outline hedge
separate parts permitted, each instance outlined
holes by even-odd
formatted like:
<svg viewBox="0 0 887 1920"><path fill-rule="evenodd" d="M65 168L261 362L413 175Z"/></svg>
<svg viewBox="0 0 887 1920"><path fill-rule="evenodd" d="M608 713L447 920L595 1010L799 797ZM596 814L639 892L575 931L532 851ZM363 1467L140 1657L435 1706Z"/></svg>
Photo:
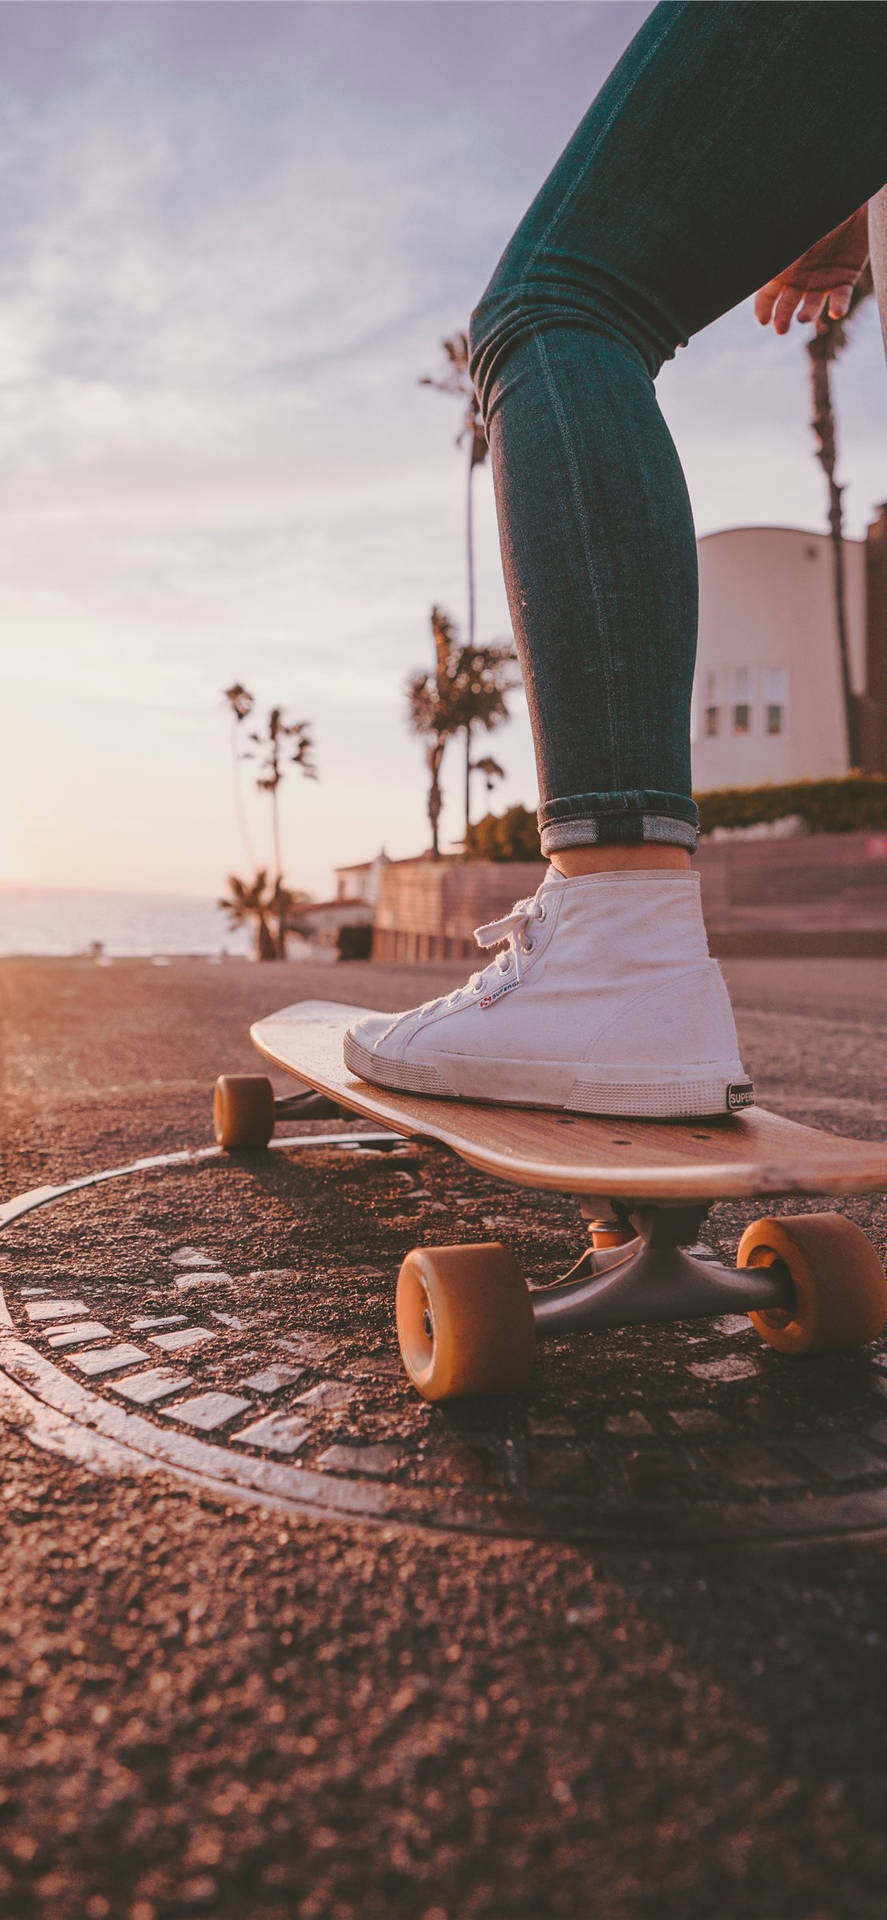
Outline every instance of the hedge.
<svg viewBox="0 0 887 1920"><path fill-rule="evenodd" d="M852 774L844 777L747 788L730 788L695 794L703 836L718 828L747 827L796 815L810 833L836 833L887 827L887 775ZM499 816L490 813L470 828L465 848L468 858L498 862L537 860L541 858L536 813L516 804Z"/></svg>
<svg viewBox="0 0 887 1920"><path fill-rule="evenodd" d="M469 828L465 843L467 858L500 862L531 861L542 859L536 814L519 805L510 806L500 817L490 813Z"/></svg>
<svg viewBox="0 0 887 1920"><path fill-rule="evenodd" d="M696 795L702 833L707 834L718 828L745 827L797 815L810 833L840 833L887 825L887 776L854 774L844 777L747 788L714 790Z"/></svg>

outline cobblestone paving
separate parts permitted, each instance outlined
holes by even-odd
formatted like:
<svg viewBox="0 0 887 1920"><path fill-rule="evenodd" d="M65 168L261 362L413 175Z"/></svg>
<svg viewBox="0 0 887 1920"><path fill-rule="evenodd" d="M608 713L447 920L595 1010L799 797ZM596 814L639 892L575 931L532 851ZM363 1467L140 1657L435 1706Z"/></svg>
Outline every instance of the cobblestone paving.
<svg viewBox="0 0 887 1920"><path fill-rule="evenodd" d="M270 1459L288 1467L293 1498L310 1487L312 1502L342 1511L507 1536L602 1540L781 1538L887 1531L887 1343L858 1353L791 1362L765 1348L744 1316L557 1339L541 1348L531 1396L430 1407L410 1387L397 1353L393 1308L398 1259L414 1244L501 1238L515 1250L530 1280L552 1280L583 1244L579 1210L569 1199L504 1187L434 1149L407 1145L392 1153L317 1147L142 1174L70 1196L6 1231L0 1249L0 1277L17 1333L69 1377L170 1432L198 1436L245 1459ZM753 1208L721 1207L712 1212L709 1239L728 1261ZM847 1208L885 1252L879 1203L862 1200Z"/></svg>

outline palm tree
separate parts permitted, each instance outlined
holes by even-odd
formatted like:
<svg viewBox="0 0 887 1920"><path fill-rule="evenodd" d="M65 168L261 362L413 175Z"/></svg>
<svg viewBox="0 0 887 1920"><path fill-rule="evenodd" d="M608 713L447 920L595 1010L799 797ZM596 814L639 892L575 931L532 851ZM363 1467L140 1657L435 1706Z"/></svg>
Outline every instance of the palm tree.
<svg viewBox="0 0 887 1920"><path fill-rule="evenodd" d="M467 333L459 332L441 342L446 358L443 374L437 377L422 376L418 383L460 398L465 406L463 424L454 444L458 446L468 441L466 534L468 602L468 646L474 649L476 624L473 511L473 478L475 469L485 462L489 445L469 369L469 349ZM471 733L473 722L469 719L465 724L465 818L467 835L470 824Z"/></svg>
<svg viewBox="0 0 887 1920"><path fill-rule="evenodd" d="M286 722L283 708L273 707L269 712L265 733L253 732L248 736L264 755L261 771L255 782L259 790L270 794L272 806L272 834L276 874L279 881L282 875L282 861L278 793L285 771L282 761L285 757L292 764L301 766L304 776L316 780L318 776L312 759L313 743L310 733L310 722ZM287 753L287 742L295 743L291 752Z"/></svg>
<svg viewBox="0 0 887 1920"><path fill-rule="evenodd" d="M486 792L492 792L496 781L505 777L505 771L499 763L491 756L486 756L481 759L472 763L472 771L480 772L484 775Z"/></svg>
<svg viewBox="0 0 887 1920"><path fill-rule="evenodd" d="M440 859L439 824L443 801L440 779L442 763L448 741L458 729L459 722L452 699L448 673L448 621L436 606L430 615L436 655L436 669L430 672L417 670L408 677L405 688L408 707L408 723L412 731L426 740L426 762L429 774L429 788L427 808L431 831L432 859Z"/></svg>
<svg viewBox="0 0 887 1920"><path fill-rule="evenodd" d="M277 955L277 946L268 923L268 917L275 908L275 891L268 887L266 870L261 869L251 883L243 881L233 874L226 879L230 895L221 897L218 904L228 915L232 930L244 924L253 926L255 951L254 956L257 961L273 960Z"/></svg>
<svg viewBox="0 0 887 1920"><path fill-rule="evenodd" d="M233 875L227 876L229 895L220 899L218 904L228 915L231 928L253 923L256 961L266 961L286 957L285 946L281 944L281 929L285 933L287 923L292 930L297 930L294 919L300 907L308 903L310 896L305 892L285 888L279 880L270 883L266 870L261 869L252 882L245 882ZM277 934L272 930L271 921L277 922Z"/></svg>
<svg viewBox="0 0 887 1920"><path fill-rule="evenodd" d="M253 710L254 700L252 694L240 683L236 682L224 692L224 699L228 702L231 718L231 740L234 780L234 801L237 821L249 865L255 868L256 862L246 817L240 772L240 764L243 757L240 746L240 729Z"/></svg>
<svg viewBox="0 0 887 1920"><path fill-rule="evenodd" d="M835 416L831 389L830 368L848 343L847 321L873 292L872 272L869 264L857 280L845 319L831 319L825 310L816 321L813 335L806 345L810 363L813 410L812 426L818 441L817 456L826 474L829 503L829 522L832 547L836 622L849 768L858 768L861 756L858 714L851 682L844 570L842 510L842 488L835 481L836 449Z"/></svg>
<svg viewBox="0 0 887 1920"><path fill-rule="evenodd" d="M515 657L511 645L501 644L483 648L462 646L453 620L437 605L431 609L431 625L436 665L432 673L419 670L409 676L406 686L410 729L427 739L426 756L430 777L428 808L432 834L432 858L439 859L439 820L443 802L440 773L447 741L462 730L470 740L470 728L476 723L491 731L508 717L506 694L518 684L507 672ZM493 768L502 777L497 762L474 763L483 771Z"/></svg>
<svg viewBox="0 0 887 1920"><path fill-rule="evenodd" d="M299 764L305 776L316 780L310 722L289 722L281 706L270 709L265 727L248 732L249 747L241 748L241 728L254 712L255 702L252 693L237 681L223 692L231 713L236 810L250 866L256 866L245 815L239 776L240 761L256 759L255 748L262 757L256 785L260 791L270 794L275 878L270 896L260 903L266 937L271 940L268 915L277 920L276 952L283 959L286 952L287 915L292 904L308 896L292 893L284 884L279 809L279 787L285 775L285 764ZM252 899L257 889L263 895L266 873L263 868L252 884L236 882L251 898L245 909L240 895L229 908L242 918L259 914L258 898ZM257 920L257 942L265 939ZM257 951L257 957L274 957Z"/></svg>
<svg viewBox="0 0 887 1920"><path fill-rule="evenodd" d="M270 794L272 811L272 834L275 868L275 911L278 923L277 938L278 957L285 958L288 891L284 886L279 809L279 787L285 775L285 764L300 766L304 776L311 779L318 779L317 771L312 758L314 748L309 722L288 722L282 707L273 707L269 712L264 732L254 731L247 736L263 756L256 784L259 790ZM244 758L254 757L245 753Z"/></svg>

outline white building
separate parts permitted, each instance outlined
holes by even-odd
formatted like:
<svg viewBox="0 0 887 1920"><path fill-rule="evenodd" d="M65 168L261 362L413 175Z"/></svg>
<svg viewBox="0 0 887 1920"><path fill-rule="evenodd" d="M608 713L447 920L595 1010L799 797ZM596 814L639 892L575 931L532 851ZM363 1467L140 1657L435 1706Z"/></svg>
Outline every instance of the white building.
<svg viewBox="0 0 887 1920"><path fill-rule="evenodd" d="M338 896L331 900L309 903L298 908L293 915L294 931L301 933L305 940L322 949L335 949L340 928L371 924L374 910L361 898Z"/></svg>
<svg viewBox="0 0 887 1920"><path fill-rule="evenodd" d="M382 872L390 862L383 848L372 861L334 868L336 884L336 896L338 900L361 900L373 909L378 901Z"/></svg>
<svg viewBox="0 0 887 1920"><path fill-rule="evenodd" d="M693 783L696 791L842 775L848 767L835 616L833 561L829 535L790 528L755 527L733 529L704 537L698 543L700 582L699 640L692 712ZM861 724L864 769L887 772L887 507L881 507L864 540L844 540L844 566L851 677Z"/></svg>

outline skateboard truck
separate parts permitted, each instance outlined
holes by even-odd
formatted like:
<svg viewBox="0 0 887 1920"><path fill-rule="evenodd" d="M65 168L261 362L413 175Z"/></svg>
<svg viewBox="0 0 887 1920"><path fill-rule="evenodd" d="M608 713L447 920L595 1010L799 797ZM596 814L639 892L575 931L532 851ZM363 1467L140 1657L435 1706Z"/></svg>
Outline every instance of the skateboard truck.
<svg viewBox="0 0 887 1920"><path fill-rule="evenodd" d="M786 1263L775 1257L769 1265L730 1269L709 1256L689 1250L709 1210L708 1205L614 1203L612 1226L634 1231L618 1245L589 1249L561 1281L529 1292L537 1336L549 1334L756 1310L791 1312L796 1295ZM596 1210L592 1231L596 1231L600 1213Z"/></svg>
<svg viewBox="0 0 887 1920"><path fill-rule="evenodd" d="M745 1230L739 1245L736 1269L724 1266L693 1244L711 1203L619 1201L616 1217L632 1235L619 1246L588 1250L571 1274L551 1286L529 1287L510 1251L498 1243L414 1248L403 1261L397 1287L397 1325L402 1357L411 1380L427 1400L444 1400L480 1394L526 1392L530 1386L536 1343L547 1336L741 1311L748 1314L765 1343L789 1355L850 1349L876 1337L887 1321L887 1284L875 1249L855 1223L833 1212L760 1219Z"/></svg>
<svg viewBox="0 0 887 1920"><path fill-rule="evenodd" d="M887 1284L877 1251L858 1225L837 1211L767 1215L744 1228L733 1267L723 1265L697 1241L712 1203L761 1196L863 1193L887 1188L887 1144L847 1140L757 1109L687 1125L618 1119L432 1098L388 1090L353 1078L342 1060L345 1032L368 1010L307 1001L258 1022L250 1031L259 1053L302 1083L296 1104L275 1105L274 1090L266 1076L221 1076L215 1091L215 1131L220 1147L241 1151L267 1147L277 1117L322 1117L305 1082L337 1107L411 1138L437 1142L495 1179L575 1196L582 1206L591 1242L576 1265L551 1286L531 1284L508 1249L498 1242L416 1247L406 1256L398 1276L396 1310L400 1348L409 1379L429 1401L529 1391L538 1339L573 1332L746 1312L765 1345L788 1357L861 1348L887 1325Z"/></svg>
<svg viewBox="0 0 887 1920"><path fill-rule="evenodd" d="M351 1117L348 1111L326 1096L309 1088L305 1093L274 1097L273 1108L274 1123L284 1119L311 1119Z"/></svg>

